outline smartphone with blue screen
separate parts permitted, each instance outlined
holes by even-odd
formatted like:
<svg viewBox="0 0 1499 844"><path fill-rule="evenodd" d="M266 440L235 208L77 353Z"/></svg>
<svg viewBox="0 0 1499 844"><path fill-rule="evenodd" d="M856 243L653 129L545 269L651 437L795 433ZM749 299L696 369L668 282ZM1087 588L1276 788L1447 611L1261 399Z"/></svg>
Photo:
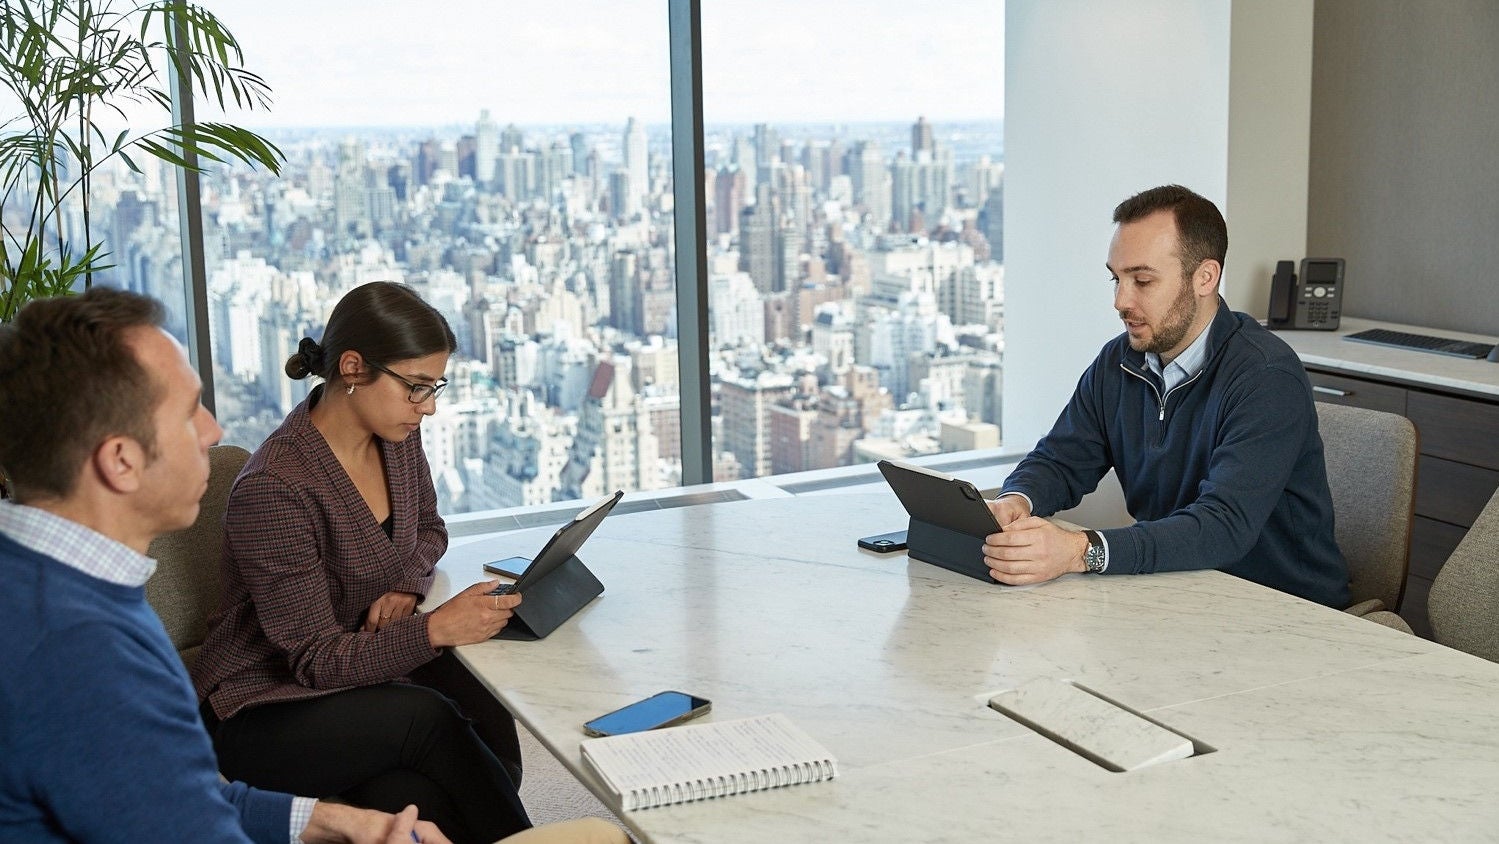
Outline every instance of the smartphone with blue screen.
<svg viewBox="0 0 1499 844"><path fill-rule="evenodd" d="M664 691L648 698L638 701L589 721L583 725L585 733L591 736L607 736L644 731L674 725L709 712L712 706L709 700L677 691Z"/></svg>
<svg viewBox="0 0 1499 844"><path fill-rule="evenodd" d="M518 579L532 563L531 559L519 556L514 556L504 559L485 563L483 567L486 572L511 578Z"/></svg>

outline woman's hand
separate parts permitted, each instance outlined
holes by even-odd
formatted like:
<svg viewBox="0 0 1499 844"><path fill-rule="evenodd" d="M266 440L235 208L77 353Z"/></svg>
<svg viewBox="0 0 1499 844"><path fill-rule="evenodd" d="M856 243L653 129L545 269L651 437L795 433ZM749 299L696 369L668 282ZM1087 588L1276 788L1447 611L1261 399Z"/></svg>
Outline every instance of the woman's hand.
<svg viewBox="0 0 1499 844"><path fill-rule="evenodd" d="M392 591L384 594L373 603L368 611L366 620L361 629L365 632L374 632L392 621L413 615L419 597L413 593Z"/></svg>
<svg viewBox="0 0 1499 844"><path fill-rule="evenodd" d="M498 581L485 581L474 584L450 599L428 615L428 636L430 644L435 648L475 643L487 640L503 629L513 614L513 608L522 602L520 594L496 595L489 594L498 585Z"/></svg>

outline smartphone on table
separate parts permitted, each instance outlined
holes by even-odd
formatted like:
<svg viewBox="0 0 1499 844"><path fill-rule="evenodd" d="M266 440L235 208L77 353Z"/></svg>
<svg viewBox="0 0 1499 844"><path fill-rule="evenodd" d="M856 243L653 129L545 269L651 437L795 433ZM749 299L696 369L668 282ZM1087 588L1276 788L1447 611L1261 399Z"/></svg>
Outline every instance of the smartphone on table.
<svg viewBox="0 0 1499 844"><path fill-rule="evenodd" d="M511 578L518 579L532 563L531 559L519 556L513 556L505 559L484 563L483 569L489 573Z"/></svg>
<svg viewBox="0 0 1499 844"><path fill-rule="evenodd" d="M902 530L883 534L863 537L858 540L858 547L878 553L890 553L907 549L907 530Z"/></svg>
<svg viewBox="0 0 1499 844"><path fill-rule="evenodd" d="M665 691L627 705L584 723L584 732L591 736L608 736L649 730L674 725L710 712L711 704L709 700L677 691Z"/></svg>

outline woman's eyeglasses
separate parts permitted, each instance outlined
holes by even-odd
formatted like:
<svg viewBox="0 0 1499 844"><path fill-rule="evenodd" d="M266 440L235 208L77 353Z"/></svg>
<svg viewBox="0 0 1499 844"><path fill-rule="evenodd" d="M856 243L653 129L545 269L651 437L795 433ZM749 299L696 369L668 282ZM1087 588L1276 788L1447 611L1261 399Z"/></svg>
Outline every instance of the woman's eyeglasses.
<svg viewBox="0 0 1499 844"><path fill-rule="evenodd" d="M419 404L424 402L429 398L435 399L440 395L449 382L446 378L440 379L433 384L414 383L401 376L385 367L366 361L370 367L379 371L399 381L409 388L408 401L414 404Z"/></svg>

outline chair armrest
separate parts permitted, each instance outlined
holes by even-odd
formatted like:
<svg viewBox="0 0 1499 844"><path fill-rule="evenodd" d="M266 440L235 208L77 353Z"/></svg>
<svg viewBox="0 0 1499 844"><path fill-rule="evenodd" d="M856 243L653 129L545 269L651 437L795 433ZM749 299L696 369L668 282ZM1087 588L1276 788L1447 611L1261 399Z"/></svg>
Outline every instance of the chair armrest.
<svg viewBox="0 0 1499 844"><path fill-rule="evenodd" d="M1398 630L1407 634L1414 635L1413 629L1397 614L1387 611L1379 611L1363 616L1363 619L1369 621Z"/></svg>
<svg viewBox="0 0 1499 844"><path fill-rule="evenodd" d="M1355 616L1365 617L1377 612L1385 611L1385 607L1381 600L1377 598L1372 598L1355 604L1344 611Z"/></svg>

